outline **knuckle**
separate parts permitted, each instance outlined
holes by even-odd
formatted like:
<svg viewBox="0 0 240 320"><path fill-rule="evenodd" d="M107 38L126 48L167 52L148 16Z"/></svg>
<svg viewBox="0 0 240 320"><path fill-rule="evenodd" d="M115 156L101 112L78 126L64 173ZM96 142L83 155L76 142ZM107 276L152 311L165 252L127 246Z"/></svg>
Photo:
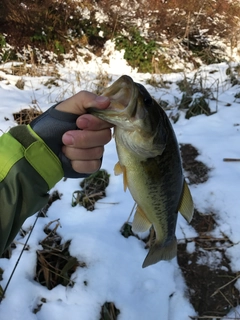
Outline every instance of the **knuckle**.
<svg viewBox="0 0 240 320"><path fill-rule="evenodd" d="M73 170L77 172L82 173L91 174L99 170L101 166L101 160L92 160L88 161L73 161L71 162Z"/></svg>
<svg viewBox="0 0 240 320"><path fill-rule="evenodd" d="M105 147L98 147L96 148L95 149L95 159L99 159L103 156L104 148Z"/></svg>

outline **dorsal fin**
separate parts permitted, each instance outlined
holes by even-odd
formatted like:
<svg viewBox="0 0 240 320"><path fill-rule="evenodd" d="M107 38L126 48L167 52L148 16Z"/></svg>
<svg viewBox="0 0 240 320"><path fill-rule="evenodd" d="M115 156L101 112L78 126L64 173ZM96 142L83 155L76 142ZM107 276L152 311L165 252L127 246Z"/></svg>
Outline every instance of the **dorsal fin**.
<svg viewBox="0 0 240 320"><path fill-rule="evenodd" d="M192 219L194 210L194 207L192 197L188 186L185 180L184 181L182 193L182 197L181 200L179 204L179 208L178 210L187 221L188 222L190 223Z"/></svg>

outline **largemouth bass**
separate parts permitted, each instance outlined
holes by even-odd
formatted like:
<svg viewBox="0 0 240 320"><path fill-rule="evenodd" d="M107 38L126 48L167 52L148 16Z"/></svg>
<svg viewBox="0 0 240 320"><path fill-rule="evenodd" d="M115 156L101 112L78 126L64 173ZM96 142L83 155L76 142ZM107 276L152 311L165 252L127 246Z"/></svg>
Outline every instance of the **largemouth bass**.
<svg viewBox="0 0 240 320"><path fill-rule="evenodd" d="M114 134L119 161L115 166L114 170L116 175L123 173L124 190L128 188L137 205L132 225L133 232L145 232L153 225L156 235L155 241L151 246L142 266L146 267L156 263L161 260L169 260L176 256L177 250L177 242L175 233L178 211L182 214L187 221L191 221L193 213L193 201L187 184L184 179L179 149L175 134L171 124L165 112L150 95L143 85L134 82L129 76L124 75L103 91L102 95L109 97L111 102L109 107L104 110L90 109L90 113L115 125Z"/></svg>

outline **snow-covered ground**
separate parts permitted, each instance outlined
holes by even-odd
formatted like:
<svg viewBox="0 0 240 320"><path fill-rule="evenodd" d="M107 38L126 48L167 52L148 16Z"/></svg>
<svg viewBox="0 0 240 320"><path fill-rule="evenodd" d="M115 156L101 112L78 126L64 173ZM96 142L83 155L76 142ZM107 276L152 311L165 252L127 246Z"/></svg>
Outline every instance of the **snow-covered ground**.
<svg viewBox="0 0 240 320"><path fill-rule="evenodd" d="M176 259L168 262L164 261L144 269L140 267L147 253L143 242L134 237L124 238L119 231L128 217L133 205L133 201L129 192L123 192L122 176L114 176L113 168L117 160L114 139L106 147L102 168L106 169L110 174L110 183L106 191L107 196L96 204L96 209L91 212L80 206L71 207L72 193L79 188L79 180L60 181L54 188L62 194L62 198L52 204L45 218L39 218L29 241L29 250L24 252L6 293L6 297L0 305L0 320L63 320L67 319L96 320L100 318L101 307L106 301L113 302L120 312L117 320L188 320L196 314L186 293L186 284ZM224 158L240 158L240 98L235 97L240 91L240 85L232 86L226 72L228 65L224 63L201 68L199 72L204 85L210 88L217 100L210 100L211 110L218 112L210 116L200 115L186 120L182 110L179 118L174 127L179 143L190 143L201 153L198 158L210 168L209 179L204 183L190 186L196 208L201 212L214 212L217 225L212 234L219 238L224 234L235 244L226 251L233 272L240 272L240 162L224 162ZM161 80L167 81L167 86L163 88L153 87L145 82L151 78L151 74L140 74L126 65L121 52L112 52L109 64L102 63L100 58L94 58L87 64L79 57L78 61L66 61L65 66L58 66L59 77L57 81L59 86L44 86L49 77L12 76L8 71L12 64L0 65L0 99L0 135L15 124L12 113L37 104L44 111L58 100L65 98L82 89L95 90L99 74L107 73L112 82L125 73L129 75L136 81L143 84L157 101L162 99L168 102L172 113L176 113L176 101L181 98L182 93L176 83L187 75L179 74L164 75ZM78 268L72 277L75 283L73 287L58 286L51 291L34 281L36 264L36 250L41 249L39 242L45 238L44 227L50 222L59 218L61 226L57 230L63 241L71 240L70 251L71 255L86 263L86 268ZM17 248L13 250L11 259L0 259L0 266L4 271L0 285L4 288L15 265L27 236L22 239L19 234L17 238ZM177 239L191 238L197 236L196 231L179 215L177 230ZM35 221L35 215L24 223L23 230L29 230ZM228 317L240 319L240 307L232 310ZM14 85L21 77L25 82L24 90L20 90ZM42 297L47 300L35 315L32 311L40 304ZM189 73L186 77L193 78L195 73ZM240 279L235 284L240 291Z"/></svg>

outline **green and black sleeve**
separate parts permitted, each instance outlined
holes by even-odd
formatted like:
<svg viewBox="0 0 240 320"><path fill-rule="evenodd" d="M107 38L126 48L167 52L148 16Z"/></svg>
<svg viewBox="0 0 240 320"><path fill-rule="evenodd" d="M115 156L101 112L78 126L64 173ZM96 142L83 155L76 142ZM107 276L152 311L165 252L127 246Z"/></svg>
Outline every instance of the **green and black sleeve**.
<svg viewBox="0 0 240 320"><path fill-rule="evenodd" d="M38 211L47 203L49 195L48 191L63 177L79 178L87 176L84 174L79 174L72 169L70 161L62 154L62 137L63 133L69 130L76 129L76 120L78 115L57 111L54 106L34 120L30 125L21 125L11 128L8 133L3 134L0 138L0 257L5 249L10 245L25 220L31 215Z"/></svg>

